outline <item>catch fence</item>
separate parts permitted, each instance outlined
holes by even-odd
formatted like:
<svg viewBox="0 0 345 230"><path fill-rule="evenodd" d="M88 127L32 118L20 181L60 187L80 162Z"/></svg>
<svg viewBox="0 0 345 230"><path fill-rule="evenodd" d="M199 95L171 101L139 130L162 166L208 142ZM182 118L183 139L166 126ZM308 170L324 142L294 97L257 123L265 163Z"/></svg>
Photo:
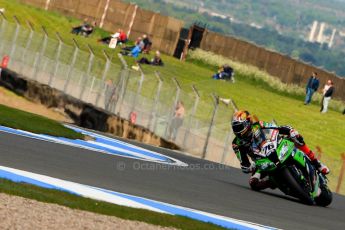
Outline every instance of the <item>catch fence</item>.
<svg viewBox="0 0 345 230"><path fill-rule="evenodd" d="M163 138L173 141L185 151L195 156L218 162L234 165L238 165L229 143L233 137L229 122L230 116L234 111L233 107L220 104L215 96L211 95L207 98L201 98L196 87L192 85L191 90L183 90L176 78L168 76L163 79L159 72L152 72L144 73L141 69L137 70L130 69L125 60L120 54L112 58L104 51L103 57L96 56L90 46L88 50L82 50L74 39L71 45L65 43L58 34L49 34L43 29L35 31L31 26L23 26L17 21L11 22L3 18L0 27L0 57L8 55L10 59L8 68L28 78L50 86L81 100L99 107L146 128ZM178 127L174 118L175 108L181 100L185 109L182 126ZM114 62L113 58L121 59Z"/></svg>

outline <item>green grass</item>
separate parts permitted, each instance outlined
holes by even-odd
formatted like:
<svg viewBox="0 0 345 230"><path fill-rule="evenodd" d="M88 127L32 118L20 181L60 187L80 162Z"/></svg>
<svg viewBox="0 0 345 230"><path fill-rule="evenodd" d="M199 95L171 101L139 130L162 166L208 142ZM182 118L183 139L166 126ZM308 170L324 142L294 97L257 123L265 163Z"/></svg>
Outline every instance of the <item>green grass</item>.
<svg viewBox="0 0 345 230"><path fill-rule="evenodd" d="M45 134L53 136L59 136L68 138L73 139L84 139L84 135L83 135L65 127L60 123L41 116L30 113L2 105L0 105L0 125L17 129L28 131L35 133L41 134Z"/></svg>
<svg viewBox="0 0 345 230"><path fill-rule="evenodd" d="M78 43L82 49L87 50L87 44L92 45L96 53L96 54L100 55L102 50L104 47L98 45L97 40L98 38L109 35L109 33L103 30L97 28L91 36L87 39L81 36L75 36L70 33L72 27L80 25L83 21L72 17L63 16L59 13L50 11L48 12L43 9L40 9L32 6L26 5L15 0L14 1L0 0L0 4L2 8L5 8L5 16L9 21L14 22L13 16L16 16L21 24L26 27L27 27L26 21L31 22L33 26L35 31L40 31L42 26L44 26L50 37L56 38L55 33L59 32L64 41L68 44L73 44L72 39L73 37Z"/></svg>
<svg viewBox="0 0 345 230"><path fill-rule="evenodd" d="M82 197L65 192L57 190L43 188L28 184L22 183L17 183L4 179L0 179L0 192L32 199L43 202L57 204L69 207L70 208L92 212L110 216L115 216L123 219L139 221L145 222L151 224L182 229L223 229L225 229L215 225L194 220L186 217L173 215L163 214L142 209L131 208L108 203Z"/></svg>

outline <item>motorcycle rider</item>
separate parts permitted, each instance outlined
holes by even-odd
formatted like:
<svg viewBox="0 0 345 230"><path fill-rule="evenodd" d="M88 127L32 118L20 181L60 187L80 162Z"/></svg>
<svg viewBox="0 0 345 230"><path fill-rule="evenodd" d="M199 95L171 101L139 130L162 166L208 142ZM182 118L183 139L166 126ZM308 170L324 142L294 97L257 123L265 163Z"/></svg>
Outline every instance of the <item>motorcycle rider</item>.
<svg viewBox="0 0 345 230"><path fill-rule="evenodd" d="M255 116L250 115L248 111L241 110L234 113L232 120L232 128L235 135L232 145L234 151L241 165L241 168L244 173L252 173L249 183L253 190L261 190L270 187L274 189L266 175L261 175L255 168L255 164L249 161L248 154L254 163L259 156L254 154L256 152L260 152L262 146L265 142L266 138L264 134L265 130L277 129L280 135L285 135L293 141L296 147L305 153L309 158L316 169L324 174L329 174L329 168L316 159L314 152L310 149L304 141L303 138L296 130L289 126L275 126L277 125L257 120L259 119Z"/></svg>

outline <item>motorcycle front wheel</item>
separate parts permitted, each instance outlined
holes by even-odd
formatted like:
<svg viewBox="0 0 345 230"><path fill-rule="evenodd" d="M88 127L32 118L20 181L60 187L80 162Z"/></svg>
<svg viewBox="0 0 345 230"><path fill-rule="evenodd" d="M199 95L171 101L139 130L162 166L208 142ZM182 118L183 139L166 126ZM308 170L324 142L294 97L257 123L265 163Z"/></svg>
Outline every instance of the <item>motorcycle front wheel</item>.
<svg viewBox="0 0 345 230"><path fill-rule="evenodd" d="M281 170L281 176L284 180L287 185L291 190L291 194L299 199L306 204L311 205L315 204L314 203L314 201L309 194L309 191L305 191L302 187L297 181L297 179L293 174L292 170L290 171L291 170L287 167L286 167Z"/></svg>
<svg viewBox="0 0 345 230"><path fill-rule="evenodd" d="M327 186L322 186L321 188L321 192L319 196L315 198L315 203L320 206L325 207L329 205L332 201L333 196L331 191L329 190Z"/></svg>

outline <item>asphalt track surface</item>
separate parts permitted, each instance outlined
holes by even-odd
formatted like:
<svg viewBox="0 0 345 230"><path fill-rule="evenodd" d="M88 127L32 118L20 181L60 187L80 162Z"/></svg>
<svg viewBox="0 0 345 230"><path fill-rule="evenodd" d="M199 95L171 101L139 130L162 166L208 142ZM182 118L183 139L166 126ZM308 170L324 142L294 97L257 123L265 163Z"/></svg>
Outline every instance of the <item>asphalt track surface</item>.
<svg viewBox="0 0 345 230"><path fill-rule="evenodd" d="M175 152L138 143L132 142L139 146L173 157L189 164L187 168L169 166L156 163L141 161L92 151L59 144L46 142L6 133L0 133L0 165L45 175L57 178L116 191L208 212L229 217L284 229L345 229L345 197L334 194L333 203L327 208L303 205L296 200L288 197L276 190L269 190L261 192L255 192L250 189L247 182L249 176L242 173L237 169L186 156Z"/></svg>

